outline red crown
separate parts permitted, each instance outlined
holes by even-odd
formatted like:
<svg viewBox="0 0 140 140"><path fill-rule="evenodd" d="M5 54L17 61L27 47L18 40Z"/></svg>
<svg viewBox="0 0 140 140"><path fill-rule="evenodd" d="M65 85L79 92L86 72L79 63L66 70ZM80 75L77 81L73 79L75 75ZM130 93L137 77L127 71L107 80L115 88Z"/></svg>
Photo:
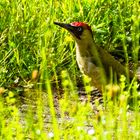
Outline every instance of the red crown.
<svg viewBox="0 0 140 140"><path fill-rule="evenodd" d="M87 23L79 22L72 22L71 25L74 26L81 26L86 28L90 30L91 30L91 28Z"/></svg>

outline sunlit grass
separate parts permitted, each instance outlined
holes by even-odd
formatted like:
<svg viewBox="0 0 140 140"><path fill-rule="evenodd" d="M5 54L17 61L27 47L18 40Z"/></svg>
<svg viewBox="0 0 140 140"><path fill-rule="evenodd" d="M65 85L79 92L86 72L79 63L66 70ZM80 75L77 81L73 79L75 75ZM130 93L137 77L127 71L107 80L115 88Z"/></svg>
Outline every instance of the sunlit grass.
<svg viewBox="0 0 140 140"><path fill-rule="evenodd" d="M70 35L64 30L57 27L53 24L54 20L68 23L75 21L83 21L89 23L94 31L94 38L97 43L113 54L128 67L130 61L134 61L134 66L133 70L136 72L139 58L139 0L119 1L117 2L113 0L102 1L98 0L90 1L85 0L79 1L46 1L42 0L38 1L34 0L30 1L22 0L24 1L17 0L13 1L7 0L2 0L0 3L0 62L0 117L0 139L86 139L138 139L140 136L139 108L140 104L138 87L139 83L134 79L129 83L123 75L118 82L120 90L115 96L108 90L103 92L103 105L97 99L94 106L90 102L91 93L90 95L91 88L87 77L82 77L76 63L74 42ZM84 85L86 95L83 102L79 94L79 89L77 85L82 87Z"/></svg>

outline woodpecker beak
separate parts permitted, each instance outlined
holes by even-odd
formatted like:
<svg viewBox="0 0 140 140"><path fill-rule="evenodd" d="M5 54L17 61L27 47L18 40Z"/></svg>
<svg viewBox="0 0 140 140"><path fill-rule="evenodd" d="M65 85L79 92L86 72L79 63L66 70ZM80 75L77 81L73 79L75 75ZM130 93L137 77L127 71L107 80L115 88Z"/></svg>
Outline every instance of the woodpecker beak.
<svg viewBox="0 0 140 140"><path fill-rule="evenodd" d="M67 29L68 31L72 30L72 26L69 24L62 23L56 22L53 23L57 25L58 25L63 28Z"/></svg>
<svg viewBox="0 0 140 140"><path fill-rule="evenodd" d="M71 24L62 23L58 22L54 22L54 24L58 25L63 28L64 28L70 32L70 33L76 37L76 38L81 39L80 36L76 30L76 27L71 25Z"/></svg>

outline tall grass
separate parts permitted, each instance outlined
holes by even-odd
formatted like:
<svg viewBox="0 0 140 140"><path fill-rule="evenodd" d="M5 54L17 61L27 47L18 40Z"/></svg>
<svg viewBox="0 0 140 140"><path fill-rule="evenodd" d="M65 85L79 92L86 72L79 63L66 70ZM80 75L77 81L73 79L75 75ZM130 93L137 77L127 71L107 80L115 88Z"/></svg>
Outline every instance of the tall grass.
<svg viewBox="0 0 140 140"><path fill-rule="evenodd" d="M91 25L94 32L94 38L97 43L116 56L122 61L128 65L130 61L134 61L134 71L136 71L139 57L139 20L139 0L125 0L121 1L109 0L76 0L64 1L26 0L2 0L0 3L0 83L0 138L3 139L123 139L139 139L140 135L139 108L140 103L138 99L139 95L138 88L138 84L134 79L130 83L122 76L119 83L121 89L117 96L111 98L111 94L108 90L104 94L104 104L100 104L96 99L94 109L90 102L90 86L87 79L83 82L75 60L75 51L74 42L70 35L64 30L57 27L52 22L59 21L69 23L75 21L84 21ZM81 102L79 98L77 85L83 86L82 81L85 85L85 88L87 93L86 100Z"/></svg>

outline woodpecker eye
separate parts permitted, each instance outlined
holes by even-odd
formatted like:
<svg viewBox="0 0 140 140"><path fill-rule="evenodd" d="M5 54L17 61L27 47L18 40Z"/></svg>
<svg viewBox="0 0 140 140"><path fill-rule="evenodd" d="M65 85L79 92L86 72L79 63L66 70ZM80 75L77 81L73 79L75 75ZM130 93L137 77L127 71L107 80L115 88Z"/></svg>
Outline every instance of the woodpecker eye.
<svg viewBox="0 0 140 140"><path fill-rule="evenodd" d="M78 27L77 30L78 32L82 32L83 30L83 28L82 27Z"/></svg>

